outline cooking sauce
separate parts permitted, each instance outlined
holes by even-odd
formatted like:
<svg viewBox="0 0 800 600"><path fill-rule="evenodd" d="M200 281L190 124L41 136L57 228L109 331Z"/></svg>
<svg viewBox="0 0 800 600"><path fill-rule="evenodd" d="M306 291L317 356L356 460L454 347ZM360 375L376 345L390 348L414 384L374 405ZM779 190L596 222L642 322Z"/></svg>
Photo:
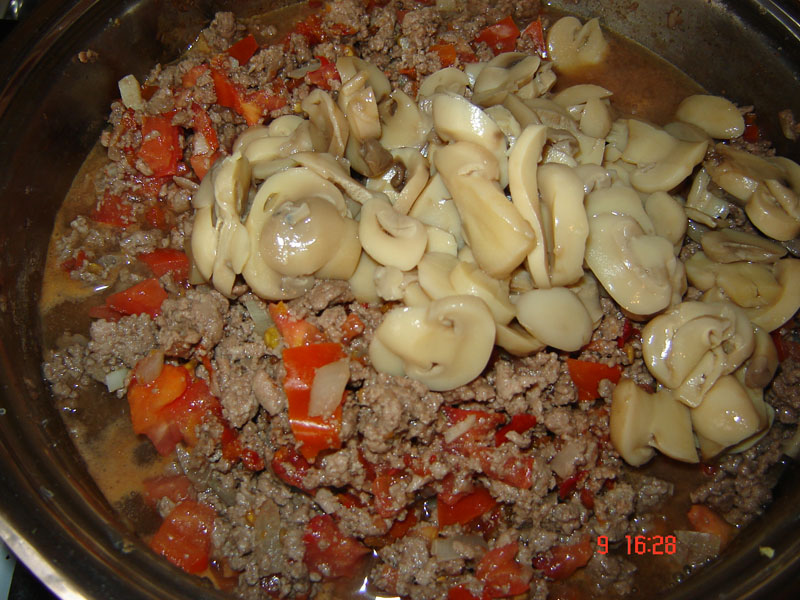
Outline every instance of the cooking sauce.
<svg viewBox="0 0 800 600"><path fill-rule="evenodd" d="M103 385L96 383L81 390L73 405L61 412L90 473L107 499L129 522L132 528L145 537L154 532L158 517L141 500L144 479L164 473L171 457L160 457L146 438L134 435L130 426L127 400L106 391ZM613 91L611 102L618 114L634 116L660 125L669 122L678 104L684 97L701 91L700 87L672 66L628 40L608 35L610 50L607 61L599 66L567 74L559 73L558 90L577 83L595 83ZM88 335L90 320L87 313L89 307L100 303L104 286L92 288L72 279L59 263L55 248L57 240L70 231L70 223L76 216L89 214L95 201L94 176L108 161L103 147L98 144L88 156L59 212L50 245L39 309L43 324L44 348L54 348L62 343L65 335ZM670 567L667 560L655 562L651 556L627 555L625 547L617 547L613 551L634 562L639 569L639 581L648 582L647 588L639 590L642 598L652 596L653 582L659 587L668 585L676 576L675 566ZM663 458L655 461L646 469L657 475L665 475L678 486L676 497L685 497L701 476L698 468L675 464ZM688 528L685 517L688 501L675 502L663 509L671 528ZM290 21L284 12L251 18L261 25L274 24L284 31ZM339 589L331 597L342 597ZM293 7L290 16L295 16L298 9Z"/></svg>

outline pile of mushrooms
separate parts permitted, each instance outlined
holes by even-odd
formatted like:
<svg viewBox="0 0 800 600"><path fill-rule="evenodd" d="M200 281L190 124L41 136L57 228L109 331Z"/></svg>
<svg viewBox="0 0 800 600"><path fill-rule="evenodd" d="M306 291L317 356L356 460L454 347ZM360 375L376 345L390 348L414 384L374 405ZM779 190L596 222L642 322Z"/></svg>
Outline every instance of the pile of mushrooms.
<svg viewBox="0 0 800 600"><path fill-rule="evenodd" d="M597 24L566 17L553 24L548 36L550 61L512 51L462 69L444 68L421 82L417 99L391 88L383 72L355 56L337 60L342 86L336 97L318 88L301 104L304 115L285 116L241 134L230 155L215 164L196 193L191 253L202 280L233 297L237 275L261 298L272 300L300 297L318 278L347 279L360 302L397 301L375 332L369 353L376 370L417 379L433 390L452 390L482 373L495 345L516 356L529 355L547 346L569 352L583 348L601 321L600 292L612 297L627 316L643 322L642 354L659 387L650 393L624 378L613 393L611 439L624 459L635 466L648 460L655 449L690 463L727 449L740 449L765 431L773 417L761 394L776 370L777 358L768 332L782 326L800 307L800 262L766 236L785 241L800 234L800 167L786 158L758 158L725 143L742 135L744 124L740 111L724 98L702 95L687 98L664 128L633 118L613 119L609 91L597 85L577 85L552 94L557 70L601 62L609 49ZM741 203L757 232L743 233L726 228L729 202ZM685 265L678 257L689 226L703 246ZM672 194L678 184L695 176L687 199ZM689 283L703 294L700 301L685 301Z"/></svg>

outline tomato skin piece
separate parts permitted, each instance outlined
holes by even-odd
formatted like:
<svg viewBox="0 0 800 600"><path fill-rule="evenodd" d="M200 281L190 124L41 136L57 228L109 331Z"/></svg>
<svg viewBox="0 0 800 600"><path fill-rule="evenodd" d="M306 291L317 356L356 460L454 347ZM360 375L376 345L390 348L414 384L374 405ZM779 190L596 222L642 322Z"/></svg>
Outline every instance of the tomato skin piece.
<svg viewBox="0 0 800 600"><path fill-rule="evenodd" d="M209 70L209 66L206 64L201 64L195 66L190 69L182 76L181 83L182 87L187 88L187 89L195 86L199 77Z"/></svg>
<svg viewBox="0 0 800 600"><path fill-rule="evenodd" d="M311 466L307 460L292 447L280 447L275 451L271 464L272 469L276 476L286 483L307 492L311 491L303 485L303 479Z"/></svg>
<svg viewBox="0 0 800 600"><path fill-rule="evenodd" d="M340 448L341 444L339 433L341 425L341 402L332 415L326 417L309 415L311 392L316 369L320 367L339 360L345 356L341 345L336 343L322 343L286 348L283 353L283 357L286 374L284 381L284 390L287 396L290 426L295 437L301 445L299 451L308 461L313 461L321 450Z"/></svg>
<svg viewBox="0 0 800 600"><path fill-rule="evenodd" d="M150 543L151 549L185 571L194 574L200 573L207 568L211 547L211 534L216 513L211 507L192 500L185 500L176 505L161 525Z"/></svg>
<svg viewBox="0 0 800 600"><path fill-rule="evenodd" d="M509 456L500 467L495 466L492 456L491 450L486 449L479 453L479 460L483 471L491 478L521 489L529 489L533 484L534 458L529 456L515 455Z"/></svg>
<svg viewBox="0 0 800 600"><path fill-rule="evenodd" d="M196 494L193 486L187 475L160 475L143 480L144 492L144 499L150 506L155 506L160 499L167 496L173 503L177 504L184 500L196 500Z"/></svg>
<svg viewBox="0 0 800 600"><path fill-rule="evenodd" d="M182 251L169 248L159 248L151 252L139 254L136 258L147 265L156 277L160 277L167 273L172 273L177 281L184 281L188 279L189 271L190 266L188 256Z"/></svg>
<svg viewBox="0 0 800 600"><path fill-rule="evenodd" d="M321 66L317 69L306 74L305 79L307 83L328 91L332 90L332 80L341 81L340 75L334 63L319 55L316 59L320 60Z"/></svg>
<svg viewBox="0 0 800 600"><path fill-rule="evenodd" d="M103 197L90 214L90 218L96 222L121 228L126 228L135 222L132 207L130 203L119 196L106 192Z"/></svg>
<svg viewBox="0 0 800 600"><path fill-rule="evenodd" d="M111 309L124 315L141 314L145 313L154 318L160 314L163 301L167 298L167 294L155 277L136 284L127 289L109 296L106 300L106 305Z"/></svg>
<svg viewBox="0 0 800 600"><path fill-rule="evenodd" d="M542 570L545 576L554 580L563 580L588 563L593 554L589 536L585 536L582 540L574 544L553 547L547 552L533 560L534 568Z"/></svg>
<svg viewBox="0 0 800 600"><path fill-rule="evenodd" d="M306 321L292 317L283 301L277 303L268 305L268 311L284 341L288 347L293 347L324 342L325 338L318 328Z"/></svg>
<svg viewBox="0 0 800 600"><path fill-rule="evenodd" d="M218 136L211 119L206 110L201 107L198 103L193 102L191 107L192 113L192 126L194 130L202 135L209 150L202 154L209 155L215 153L219 148L219 141Z"/></svg>
<svg viewBox="0 0 800 600"><path fill-rule="evenodd" d="M460 409L444 405L443 409L449 424L454 425L468 418L474 417L474 423L469 429L444 446L449 450L463 456L471 456L490 446L492 442L492 435L496 429L505 419L501 414L478 410Z"/></svg>
<svg viewBox="0 0 800 600"><path fill-rule="evenodd" d="M437 517L440 528L457 523L462 524L466 524L478 517L484 514L496 506L497 501L489 492L486 488L478 487L473 491L457 499L453 504L447 504L444 500L441 494L437 497Z"/></svg>
<svg viewBox="0 0 800 600"><path fill-rule="evenodd" d="M542 57L546 57L547 49L541 17L539 17L533 21L522 31L521 35L530 37L533 42L536 53Z"/></svg>
<svg viewBox="0 0 800 600"><path fill-rule="evenodd" d="M723 548L732 540L735 535L735 528L707 506L700 504L693 504L687 514L688 520L695 531L712 534L719 537Z"/></svg>
<svg viewBox="0 0 800 600"><path fill-rule="evenodd" d="M514 51L516 47L516 41L520 34L519 30L511 16L507 16L495 24L482 29L475 38L475 42L483 42L487 44L495 55Z"/></svg>
<svg viewBox="0 0 800 600"><path fill-rule="evenodd" d="M305 548L304 560L310 572L319 574L327 578L349 577L354 574L362 557L369 553L369 549L358 541L343 535L329 514L313 516L306 527L303 537Z"/></svg>
<svg viewBox="0 0 800 600"><path fill-rule="evenodd" d="M456 62L457 56L457 52L455 46L452 44L436 44L430 47L429 51L438 55L440 62L442 68L451 66Z"/></svg>
<svg viewBox="0 0 800 600"><path fill-rule="evenodd" d="M527 592L530 588L529 582L532 576L532 572L529 567L525 568L515 560L519 548L516 541L503 546L494 548L485 554L477 565L475 574L477 578L483 581L485 585L483 595L487 598L505 598L519 595Z"/></svg>
<svg viewBox="0 0 800 600"><path fill-rule="evenodd" d="M176 175L178 171L178 163L182 155L179 138L179 129L171 124L171 120L163 115L156 116L144 116L142 124L142 143L137 154L152 171L153 176L158 177Z"/></svg>
<svg viewBox="0 0 800 600"><path fill-rule="evenodd" d="M128 389L127 397L130 409L131 422L134 433L146 435L154 445L159 453L163 455L170 453L181 439L181 433L176 423L162 414L162 410L183 395L189 384L189 375L186 369L167 364L162 367L161 373L152 382L145 384L134 381Z"/></svg>
<svg viewBox="0 0 800 600"><path fill-rule="evenodd" d="M622 373L622 368L618 365L611 367L605 364L568 358L567 363L568 369L573 382L578 390L578 396L580 401L591 401L596 399L599 395L598 388L599 383L604 379L608 379L614 383L618 382Z"/></svg>
<svg viewBox="0 0 800 600"><path fill-rule="evenodd" d="M521 434L534 427L537 423L537 418L533 415L526 413L514 415L510 419L509 423L499 429L495 436L495 442L496 446L500 446L508 440L507 435L509 432L513 432Z"/></svg>
<svg viewBox="0 0 800 600"><path fill-rule="evenodd" d="M259 48L259 44L251 33L234 44L226 50L228 55L236 59L240 66L246 64Z"/></svg>

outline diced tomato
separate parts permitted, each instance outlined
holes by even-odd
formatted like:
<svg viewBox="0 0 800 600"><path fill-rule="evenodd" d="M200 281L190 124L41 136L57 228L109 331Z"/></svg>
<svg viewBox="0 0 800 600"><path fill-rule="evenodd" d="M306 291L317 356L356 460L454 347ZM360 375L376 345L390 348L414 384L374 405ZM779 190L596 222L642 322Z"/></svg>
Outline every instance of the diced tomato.
<svg viewBox="0 0 800 600"><path fill-rule="evenodd" d="M532 572L529 567L525 568L515 560L519 547L515 541L506 545L492 549L483 556L476 568L475 576L484 582L484 597L491 598L506 598L525 593L530 587L529 583L532 576Z"/></svg>
<svg viewBox="0 0 800 600"><path fill-rule="evenodd" d="M447 67L451 66L456 62L457 56L457 52L455 46L452 44L435 44L430 47L430 51L436 53L438 56L442 67Z"/></svg>
<svg viewBox="0 0 800 600"><path fill-rule="evenodd" d="M485 449L479 453L479 458L483 471L491 478L505 483L521 489L529 489L533 484L534 458L529 456L513 455L506 458L501 465L497 465L493 459L491 450Z"/></svg>
<svg viewBox="0 0 800 600"><path fill-rule="evenodd" d="M198 179L202 180L211 168L215 161L221 156L221 152L216 152L211 155L197 154L190 157L190 164Z"/></svg>
<svg viewBox="0 0 800 600"><path fill-rule="evenodd" d="M447 600L481 600L483 599L473 594L464 586L456 586L448 590Z"/></svg>
<svg viewBox="0 0 800 600"><path fill-rule="evenodd" d="M565 499L576 489L578 484L586 477L588 471L582 470L576 472L571 476L561 481L558 486L558 495L561 500Z"/></svg>
<svg viewBox="0 0 800 600"><path fill-rule="evenodd" d="M169 248L160 248L150 252L141 254L137 256L139 260L147 265L156 277L160 277L167 273L173 273L174 278L178 281L184 281L188 279L190 265L187 255L182 251Z"/></svg>
<svg viewBox="0 0 800 600"><path fill-rule="evenodd" d="M222 421L222 408L220 402L210 391L206 382L201 379L194 379L187 387L184 393L173 402L163 408L160 414L162 418L174 425L180 433L182 439L188 446L194 446L197 442L197 430L207 415L212 414Z"/></svg>
<svg viewBox="0 0 800 600"><path fill-rule="evenodd" d="M166 232L169 228L169 225L166 219L166 214L160 204L156 202L147 208L145 215L145 221L152 227Z"/></svg>
<svg viewBox="0 0 800 600"><path fill-rule="evenodd" d="M711 509L704 505L700 504L693 504L687 514L691 527L696 531L715 535L720 538L723 549L733 538L736 532L735 528Z"/></svg>
<svg viewBox="0 0 800 600"><path fill-rule="evenodd" d="M567 359L567 365L571 377L578 390L579 401L590 401L595 399L599 396L598 386L602 379L607 379L615 383L619 382L622 372L620 365L610 366L599 363L574 359Z"/></svg>
<svg viewBox="0 0 800 600"><path fill-rule="evenodd" d="M584 487L580 491L579 497L581 502L583 506L590 510L593 510L595 505L594 493L589 489Z"/></svg>
<svg viewBox="0 0 800 600"><path fill-rule="evenodd" d="M306 321L292 317L283 301L276 304L268 304L269 313L284 341L288 347L293 347L324 342L325 338L318 328Z"/></svg>
<svg viewBox="0 0 800 600"><path fill-rule="evenodd" d="M753 113L749 113L744 117L745 123L745 129L743 135L744 140L749 143L757 143L760 136L760 130L756 120L756 115Z"/></svg>
<svg viewBox="0 0 800 600"><path fill-rule="evenodd" d="M239 99L239 95L233 83L225 72L212 68L211 73L212 79L214 83L215 91L217 98L217 104L233 109L238 108Z"/></svg>
<svg viewBox="0 0 800 600"><path fill-rule="evenodd" d="M507 441L507 434L512 431L521 434L529 430L537 424L536 416L526 413L521 414L513 415L510 420L510 422L497 431L495 435L495 443L498 447Z"/></svg>
<svg viewBox="0 0 800 600"><path fill-rule="evenodd" d="M500 424L505 420L501 414L486 411L462 409L446 406L442 408L450 425L455 425L467 419L475 420L470 428L450 442L445 444L446 449L465 456L472 455L480 449L491 445L493 440L492 435Z"/></svg>
<svg viewBox="0 0 800 600"><path fill-rule="evenodd" d="M623 326L623 330L621 334L617 339L617 346L622 349L628 341L632 338L640 335L640 331L637 328L633 327L632 323L629 319L625 319Z"/></svg>
<svg viewBox="0 0 800 600"><path fill-rule="evenodd" d="M357 28L347 24L337 23L333 23L329 28L329 32L337 36L342 36L353 35L358 31Z"/></svg>
<svg viewBox="0 0 800 600"><path fill-rule="evenodd" d="M116 227L124 228L130 225L135 221L131 204L119 196L106 192L103 197L90 214L90 218L95 222L102 223Z"/></svg>
<svg viewBox="0 0 800 600"><path fill-rule="evenodd" d="M154 176L159 177L177 174L179 161L182 155L179 138L179 128L172 125L169 118L160 115L158 116L144 116L142 124L142 143L137 155L147 164Z"/></svg>
<svg viewBox="0 0 800 600"><path fill-rule="evenodd" d="M319 68L306 74L305 77L306 82L319 88L326 90L332 90L332 81L341 81L340 75L334 63L319 55L317 58L321 64Z"/></svg>
<svg viewBox="0 0 800 600"><path fill-rule="evenodd" d="M586 565L591 558L593 554L589 536L585 536L582 540L574 544L557 546L532 561L535 568L543 571L545 576L554 580L563 580L570 576L578 569Z"/></svg>
<svg viewBox="0 0 800 600"><path fill-rule="evenodd" d="M326 37L325 33L322 27L322 19L318 14L314 13L309 16L304 20L298 23L295 27L294 32L304 36L310 45L315 45L325 41Z"/></svg>
<svg viewBox="0 0 800 600"><path fill-rule="evenodd" d="M271 462L271 466L274 473L284 482L305 491L309 491L303 484L303 480L308 471L311 467L307 460L292 447L280 447L276 451Z"/></svg>
<svg viewBox="0 0 800 600"><path fill-rule="evenodd" d="M514 51L516 47L516 41L520 34L518 27L514 22L511 16L507 16L495 24L482 29L475 38L475 42L483 42L487 44L493 52L496 55L506 52Z"/></svg>
<svg viewBox="0 0 800 600"><path fill-rule="evenodd" d="M545 58L547 49L541 18L539 17L533 21L523 30L521 35L530 37L533 43L536 53Z"/></svg>
<svg viewBox="0 0 800 600"><path fill-rule="evenodd" d="M158 316L163 302L167 297L166 291L162 288L157 279L151 278L136 284L127 289L109 296L106 300L106 305L111 309L123 315L148 314L152 317Z"/></svg>
<svg viewBox="0 0 800 600"><path fill-rule="evenodd" d="M227 49L227 54L237 60L240 65L246 64L259 48L259 44L251 33L237 42Z"/></svg>
<svg viewBox="0 0 800 600"><path fill-rule="evenodd" d="M312 387L316 369L344 358L344 353L341 345L336 343L322 343L286 348L283 353L286 376L283 383L287 398L290 426L295 437L301 445L299 450L307 460L312 461L321 450L339 448L341 444L339 433L341 425L341 402L331 416L309 416L309 407Z"/></svg>
<svg viewBox="0 0 800 600"><path fill-rule="evenodd" d="M437 512L439 528L458 523L461 524L466 524L491 510L497 504L497 500L490 494L488 490L482 487L478 487L473 491L461 497L453 503L449 504L444 501L441 493L437 498Z"/></svg>
<svg viewBox="0 0 800 600"><path fill-rule="evenodd" d="M205 145L208 149L200 154L210 155L216 152L219 148L219 142L217 133L212 121L206 110L201 107L196 101L191 107L192 113L192 126L196 133L201 135L205 141Z"/></svg>
<svg viewBox="0 0 800 600"><path fill-rule="evenodd" d="M190 88L196 85L198 78L203 74L209 70L209 66L204 63L193 67L186 72L182 77L181 83L184 88Z"/></svg>
<svg viewBox="0 0 800 600"><path fill-rule="evenodd" d="M365 323L354 313L349 313L346 318L341 328L342 334L342 340L344 343L348 343L363 333L365 329Z"/></svg>
<svg viewBox="0 0 800 600"><path fill-rule="evenodd" d="M184 368L165 364L157 378L149 383L145 384L134 381L130 386L127 394L133 431L137 434L144 434L149 438L160 454L165 455L170 453L182 438L180 429L175 421L161 411L181 396L189 385L189 372Z"/></svg>
<svg viewBox="0 0 800 600"><path fill-rule="evenodd" d="M82 250L78 250L80 251L73 257L71 257L63 261L60 266L64 271L70 272L82 266L84 261L87 259L86 253Z"/></svg>
<svg viewBox="0 0 800 600"><path fill-rule="evenodd" d="M186 475L178 474L176 475L161 475L148 478L143 481L144 491L144 498L150 505L155 506L161 498L166 497L176 504L184 500L192 500L196 499L196 493L190 480Z"/></svg>
<svg viewBox="0 0 800 600"><path fill-rule="evenodd" d="M112 309L106 304L101 304L101 305L90 307L87 314L92 318L115 322L124 316L124 315Z"/></svg>
<svg viewBox="0 0 800 600"><path fill-rule="evenodd" d="M221 441L223 458L234 463L241 461L242 465L247 469L251 471L256 472L263 470L265 466L264 462L260 455L254 450L243 445L239 436L238 432L229 426L225 426Z"/></svg>
<svg viewBox="0 0 800 600"><path fill-rule="evenodd" d="M401 521L395 521L390 529L388 533L388 537L393 540L399 539L405 536L411 528L419 522L417 515L413 512L409 512L405 518Z"/></svg>
<svg viewBox="0 0 800 600"><path fill-rule="evenodd" d="M394 468L379 472L372 483L372 492L375 498L375 505L379 514L385 518L390 518L396 515L401 509L394 505L391 488L403 474L403 470Z"/></svg>
<svg viewBox="0 0 800 600"><path fill-rule="evenodd" d="M184 500L178 504L166 518L161 525L151 541L150 546L156 553L160 554L177 566L189 573L197 574L205 570L208 566L211 544L211 535L216 514L211 507L192 500Z"/></svg>
<svg viewBox="0 0 800 600"><path fill-rule="evenodd" d="M343 535L329 514L314 516L309 522L304 532L303 539L305 550L304 560L310 572L318 574L328 578L347 577L354 574L362 558L369 553L369 549L358 541Z"/></svg>

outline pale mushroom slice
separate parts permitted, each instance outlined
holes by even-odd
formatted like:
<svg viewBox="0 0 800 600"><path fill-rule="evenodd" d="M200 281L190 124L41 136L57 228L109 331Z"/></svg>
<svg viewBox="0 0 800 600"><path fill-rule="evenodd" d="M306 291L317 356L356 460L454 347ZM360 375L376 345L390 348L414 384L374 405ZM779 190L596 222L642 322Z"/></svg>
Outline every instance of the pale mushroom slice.
<svg viewBox="0 0 800 600"><path fill-rule="evenodd" d="M537 176L541 200L542 222L551 265L550 272L550 283L554 286L562 286L574 283L583 276L584 251L589 231L588 221L584 207L584 192L583 183L573 169L562 165L546 164L538 168Z"/></svg>
<svg viewBox="0 0 800 600"><path fill-rule="evenodd" d="M676 111L675 116L681 121L697 126L713 138L720 139L733 139L739 137L744 133L745 125L743 116L736 106L724 97L700 94L687 97L681 102Z"/></svg>
<svg viewBox="0 0 800 600"><path fill-rule="evenodd" d="M517 322L513 321L505 325L496 323L496 345L500 347L513 356L528 356L544 348L545 344L534 337Z"/></svg>
<svg viewBox="0 0 800 600"><path fill-rule="evenodd" d="M730 206L727 201L709 190L709 184L712 178L704 167L697 171L686 200L685 211L689 218L709 227L715 228L719 226L721 222L730 212Z"/></svg>
<svg viewBox="0 0 800 600"><path fill-rule="evenodd" d="M426 229L428 241L427 240L426 252L436 252L449 254L453 256L458 256L458 244L455 237L450 233L437 227L426 225Z"/></svg>
<svg viewBox="0 0 800 600"><path fill-rule="evenodd" d="M676 255L680 251L688 225L687 217L683 205L671 195L662 191L649 194L644 201L644 210L654 223L655 233L671 242Z"/></svg>
<svg viewBox="0 0 800 600"><path fill-rule="evenodd" d="M336 59L336 69L339 73L343 82L347 82L360 73L364 73L367 79L367 84L371 87L378 102L383 101L391 93L391 85L387 77L378 67L371 63L355 56L342 56Z"/></svg>
<svg viewBox="0 0 800 600"><path fill-rule="evenodd" d="M517 91L522 87L532 81L539 67L541 60L539 56L515 52L506 52L498 55L489 61L477 76L473 88L472 102L480 106L487 107L502 103L506 96Z"/></svg>
<svg viewBox="0 0 800 600"><path fill-rule="evenodd" d="M449 277L452 287L457 294L476 296L485 302L497 323L506 325L515 317L515 306L510 302L507 284L491 277L485 273L474 263L459 261L450 272Z"/></svg>
<svg viewBox="0 0 800 600"><path fill-rule="evenodd" d="M423 291L432 299L439 299L457 294L450 279L450 274L459 263L458 258L446 253L427 252L422 258L417 266L418 280Z"/></svg>
<svg viewBox="0 0 800 600"><path fill-rule="evenodd" d="M714 148L715 154L705 161L704 165L713 182L737 200L739 204L745 205L762 182L770 179L781 180L785 174L785 170L778 165L769 162L765 159L719 142Z"/></svg>
<svg viewBox="0 0 800 600"><path fill-rule="evenodd" d="M554 95L553 99L556 103L564 107L579 124L579 129L587 135L596 138L606 138L612 126L611 116L607 99L612 95L610 91L600 86L592 84L576 84Z"/></svg>
<svg viewBox="0 0 800 600"><path fill-rule="evenodd" d="M770 333L761 327L755 326L754 330L755 346L752 354L744 366L744 384L748 387L754 389L763 389L771 382L779 366L779 359L777 349Z"/></svg>
<svg viewBox="0 0 800 600"><path fill-rule="evenodd" d="M437 133L443 140L450 142L468 142L479 145L493 155L496 160L499 171L498 177L501 190L508 186L507 161L507 144L504 134L491 117L483 110L462 96L448 93L434 95L432 102L432 111L434 126Z"/></svg>
<svg viewBox="0 0 800 600"><path fill-rule="evenodd" d="M656 234L655 226L650 216L646 211L639 193L630 186L616 181L610 187L596 190L587 195L585 203L585 211L590 219L601 214L609 214L621 216L627 216L635 219L646 235L652 235Z"/></svg>
<svg viewBox="0 0 800 600"><path fill-rule="evenodd" d="M582 67L598 64L603 61L608 51L608 45L602 33L598 18L593 18L582 25L577 18L570 16L565 16L556 21L549 29L547 36L548 55L559 70L567 72Z"/></svg>
<svg viewBox="0 0 800 600"><path fill-rule="evenodd" d="M729 299L744 308L757 308L772 304L781 294L781 287L769 265L749 262L719 263L710 260L703 251L698 251L686 261L687 278L692 285L703 292L717 289L722 291L724 298Z"/></svg>
<svg viewBox="0 0 800 600"><path fill-rule="evenodd" d="M494 320L484 301L472 296L452 296L435 300L425 307L412 307L396 308L388 312L382 322L375 331L369 354L373 364L378 371L394 373L399 365L406 376L420 381L433 391L443 391L453 389L470 382L482 372L488 362L494 347L496 329Z"/></svg>
<svg viewBox="0 0 800 600"><path fill-rule="evenodd" d="M679 184L691 174L695 166L701 162L705 156L708 146L707 141L689 142L677 139L664 130L639 120L629 118L627 144L622 153L622 159L636 165L637 169L631 175L631 184L639 191L649 193L660 191L669 191Z"/></svg>
<svg viewBox="0 0 800 600"><path fill-rule="evenodd" d="M342 251L349 257L350 266L337 265L337 270L342 271L349 277L355 270L360 255L354 248L355 229L351 226L346 226L347 210L343 196L337 187L305 167L295 167L273 175L260 186L254 198L245 223L250 242L250 253L242 274L253 291L262 298L278 300L295 297L307 291L314 282L313 273L331 261L343 259Z"/></svg>
<svg viewBox="0 0 800 600"><path fill-rule="evenodd" d="M752 224L764 234L779 241L788 241L800 236L800 198L795 190L791 189L775 179L768 179L757 187L745 206L745 211Z"/></svg>
<svg viewBox="0 0 800 600"><path fill-rule="evenodd" d="M437 173L430 178L427 184L412 206L408 214L426 224L446 231L453 235L459 248L464 246L464 242L460 216L449 191L443 181L441 175Z"/></svg>
<svg viewBox="0 0 800 600"><path fill-rule="evenodd" d="M715 231L704 232L700 240L703 250L708 258L718 263L730 263L744 261L758 263L774 263L786 254L787 250L783 246L756 234L730 229L722 229Z"/></svg>
<svg viewBox="0 0 800 600"><path fill-rule="evenodd" d="M349 132L345 150L345 156L353 170L367 177L380 176L390 163L385 150L377 141L380 137L382 129L375 92L367 84L367 74L362 71L344 83L338 93L337 102L347 120Z"/></svg>
<svg viewBox="0 0 800 600"><path fill-rule="evenodd" d="M416 275L412 272L406 272L391 266L378 265L374 273L374 280L376 292L383 300L390 301L396 301L403 300L406 294L406 290L409 285L417 281Z"/></svg>
<svg viewBox="0 0 800 600"><path fill-rule="evenodd" d="M603 213L589 219L589 235L587 239L585 257L586 263L603 287L623 309L634 315L651 315L662 310L679 299L685 289L685 275L682 265L674 255L672 243L659 236L647 235L632 216Z"/></svg>
<svg viewBox="0 0 800 600"><path fill-rule="evenodd" d="M493 277L500 279L507 277L524 259L535 243L534 233L515 207L506 197L497 181L497 161L484 147L468 142L456 142L439 149L434 156L435 165L452 196L460 217L465 238L469 244L477 262L484 271Z"/></svg>
<svg viewBox="0 0 800 600"><path fill-rule="evenodd" d="M642 351L645 364L650 372L659 382L673 390L676 398L688 406L695 407L700 405L708 391L720 377L732 373L752 354L755 346L753 328L744 311L730 302L709 303L693 301L686 301L649 321L642 330Z"/></svg>
<svg viewBox="0 0 800 600"><path fill-rule="evenodd" d="M643 390L631 379L623 378L616 385L613 392L609 416L609 429L610 439L615 449L628 464L637 467L649 462L655 455L655 450L650 444L652 436L651 431L654 415L654 402L652 397Z"/></svg>
<svg viewBox="0 0 800 600"><path fill-rule="evenodd" d="M310 120L321 134L324 140L324 147L317 149L331 154L338 159L344 157L349 131L348 121L343 113L336 104L329 94L319 88L315 88L301 103L301 108L308 115Z"/></svg>
<svg viewBox="0 0 800 600"><path fill-rule="evenodd" d="M394 90L390 97L379 105L379 109L382 125L381 135L379 141L382 146L390 150L396 148L406 147L423 148L433 127L432 117L420 109L411 97L399 90Z"/></svg>
<svg viewBox="0 0 800 600"><path fill-rule="evenodd" d="M393 266L403 271L411 270L418 264L424 253L427 245L427 233L424 225L412 217L398 213L386 199L375 198L363 204L359 224L359 238L364 249L378 263L388 266Z"/></svg>
<svg viewBox="0 0 800 600"><path fill-rule="evenodd" d="M547 241L544 231L543 218L539 194L537 175L538 166L546 140L547 128L543 125L530 125L525 128L511 151L509 158L509 187L513 203L521 215L530 226L534 237L534 245L526 260L531 275L537 287L544 288L550 287L550 265Z"/></svg>
<svg viewBox="0 0 800 600"><path fill-rule="evenodd" d="M418 95L421 98L430 98L436 94L449 92L463 96L470 84L468 75L462 70L455 67L448 67L439 70L427 76L420 84Z"/></svg>
<svg viewBox="0 0 800 600"><path fill-rule="evenodd" d="M532 81L520 88L516 95L524 99L530 99L543 96L551 90L555 85L557 81L557 77L553 69L553 63L550 61L543 61L540 65L538 70Z"/></svg>
<svg viewBox="0 0 800 600"><path fill-rule="evenodd" d="M596 329L599 325L604 315L604 312L600 300L599 285L592 273L587 271L583 275L579 280L568 287L581 301L588 313L592 322L592 330Z"/></svg>
<svg viewBox="0 0 800 600"><path fill-rule="evenodd" d="M797 312L800 307L800 259L790 258L784 258L775 263L773 267L773 273L781 288L776 298L770 303L761 307L745 309L746 314L754 324L768 331L774 331L789 321Z"/></svg>
<svg viewBox="0 0 800 600"><path fill-rule="evenodd" d="M297 164L307 168L334 184L346 193L348 197L362 204L374 198L387 199L384 194L370 190L365 186L353 178L331 154L322 152L299 152L292 155L292 159Z"/></svg>
<svg viewBox="0 0 800 600"><path fill-rule="evenodd" d="M513 147L521 133L522 129L519 123L510 111L505 107L501 105L495 105L486 109L486 113L493 119L506 137L510 147Z"/></svg>
<svg viewBox="0 0 800 600"><path fill-rule="evenodd" d="M388 197L397 211L402 214L408 214L413 205L428 183L430 174L430 167L427 159L415 148L396 148L389 151L393 160L392 165L381 177L368 180L366 185L368 189L382 192Z"/></svg>
<svg viewBox="0 0 800 600"><path fill-rule="evenodd" d="M590 341L593 329L593 322L585 306L577 295L566 287L554 287L547 289L535 289L517 296L515 303L517 320L534 337L549 346L570 352L578 350Z"/></svg>
<svg viewBox="0 0 800 600"><path fill-rule="evenodd" d="M730 374L721 377L711 386L700 405L691 409L692 425L697 434L723 448L735 445L763 430L768 426L767 416L757 409L747 391L735 376Z"/></svg>
<svg viewBox="0 0 800 600"><path fill-rule="evenodd" d="M695 445L690 412L688 408L675 400L669 390L662 389L652 394L639 387L632 379L624 378L618 382L613 392L610 413L610 437L613 445L625 461L633 466L641 466L654 457L653 447L674 459L690 463L697 463L699 459Z"/></svg>
<svg viewBox="0 0 800 600"><path fill-rule="evenodd" d="M362 251L359 258L355 271L348 280L351 289L356 300L363 303L372 304L380 303L381 299L377 292L375 281L375 274L379 265L365 252Z"/></svg>

